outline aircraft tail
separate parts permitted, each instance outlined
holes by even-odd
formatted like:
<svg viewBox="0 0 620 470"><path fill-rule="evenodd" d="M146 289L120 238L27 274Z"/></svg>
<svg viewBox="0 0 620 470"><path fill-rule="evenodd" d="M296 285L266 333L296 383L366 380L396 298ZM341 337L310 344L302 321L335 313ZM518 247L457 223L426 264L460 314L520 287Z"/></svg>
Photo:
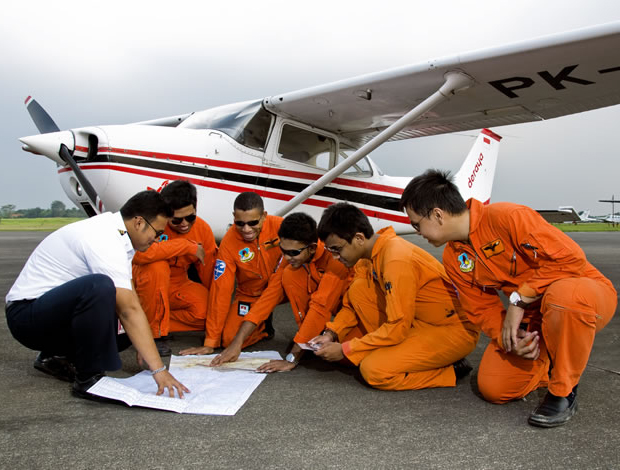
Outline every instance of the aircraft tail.
<svg viewBox="0 0 620 470"><path fill-rule="evenodd" d="M499 145L502 137L487 129L483 129L476 140L463 164L454 177L454 182L459 189L464 199L474 198L485 204L490 202L491 195L497 161L499 150Z"/></svg>

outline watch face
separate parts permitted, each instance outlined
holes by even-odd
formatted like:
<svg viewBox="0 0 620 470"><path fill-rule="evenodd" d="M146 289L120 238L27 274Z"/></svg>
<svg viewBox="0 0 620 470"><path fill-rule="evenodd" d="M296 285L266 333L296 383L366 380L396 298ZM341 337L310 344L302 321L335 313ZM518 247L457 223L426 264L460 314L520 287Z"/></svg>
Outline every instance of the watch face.
<svg viewBox="0 0 620 470"><path fill-rule="evenodd" d="M517 304L520 300L521 302L521 298L518 292L516 292L516 291L512 293L509 298L510 303L514 305L518 305Z"/></svg>
<svg viewBox="0 0 620 470"><path fill-rule="evenodd" d="M294 357L293 353L289 353L286 357L286 360L289 362L294 363L295 361L295 355Z"/></svg>

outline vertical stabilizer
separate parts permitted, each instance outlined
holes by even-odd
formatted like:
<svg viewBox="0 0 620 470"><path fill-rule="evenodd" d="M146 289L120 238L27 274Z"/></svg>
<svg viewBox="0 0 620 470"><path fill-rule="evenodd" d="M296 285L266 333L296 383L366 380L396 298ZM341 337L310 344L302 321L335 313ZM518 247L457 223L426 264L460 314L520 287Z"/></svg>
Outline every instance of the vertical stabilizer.
<svg viewBox="0 0 620 470"><path fill-rule="evenodd" d="M474 198L486 204L490 202L492 188L499 150L499 145L502 137L487 129L483 129L480 133L463 164L454 177L454 181L461 193L464 199Z"/></svg>

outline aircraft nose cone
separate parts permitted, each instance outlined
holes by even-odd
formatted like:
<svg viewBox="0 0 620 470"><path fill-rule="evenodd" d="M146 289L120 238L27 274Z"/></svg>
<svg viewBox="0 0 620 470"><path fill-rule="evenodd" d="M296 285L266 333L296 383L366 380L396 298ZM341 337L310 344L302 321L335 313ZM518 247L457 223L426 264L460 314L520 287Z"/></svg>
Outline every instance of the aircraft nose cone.
<svg viewBox="0 0 620 470"><path fill-rule="evenodd" d="M74 139L73 134L69 131L57 132L23 137L19 139L24 145L23 150L33 153L43 155L49 158L59 164L64 166L65 162L59 157L59 152L61 144L65 144L70 151L74 150Z"/></svg>

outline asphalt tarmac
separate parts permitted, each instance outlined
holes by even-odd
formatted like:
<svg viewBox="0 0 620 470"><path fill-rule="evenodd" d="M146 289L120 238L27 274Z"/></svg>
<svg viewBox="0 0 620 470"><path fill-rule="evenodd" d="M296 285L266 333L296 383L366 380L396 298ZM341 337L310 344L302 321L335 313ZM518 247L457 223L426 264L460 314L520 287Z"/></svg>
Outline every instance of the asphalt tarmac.
<svg viewBox="0 0 620 470"><path fill-rule="evenodd" d="M101 404L72 397L69 385L35 370L31 365L37 353L20 345L10 334L5 322L0 323L0 396L2 411L0 418L0 467L10 469L104 468L109 469L191 469L346 468L364 469L397 468L434 469L620 468L620 319L617 314L607 327L599 333L579 387L579 411L567 425L552 429L531 428L526 420L545 392L536 390L525 399L500 406L482 401L476 389L475 373L487 340L483 337L469 359L475 371L452 388L397 392L376 391L363 383L356 369L333 366L315 358L305 359L293 372L269 375L234 417L186 415L114 404ZM4 297L34 247L47 233L38 232L0 232L0 294ZM612 280L620 291L620 232L603 233L578 233L570 235L583 247L590 261ZM247 350L276 350L284 355L296 328L288 305L281 305L275 310L275 337ZM172 346L174 354L183 348L202 344L200 333L176 333ZM138 372L133 350L122 353L123 369L109 374L123 378ZM439 257L442 250L433 249L422 239L412 235L408 238Z"/></svg>

